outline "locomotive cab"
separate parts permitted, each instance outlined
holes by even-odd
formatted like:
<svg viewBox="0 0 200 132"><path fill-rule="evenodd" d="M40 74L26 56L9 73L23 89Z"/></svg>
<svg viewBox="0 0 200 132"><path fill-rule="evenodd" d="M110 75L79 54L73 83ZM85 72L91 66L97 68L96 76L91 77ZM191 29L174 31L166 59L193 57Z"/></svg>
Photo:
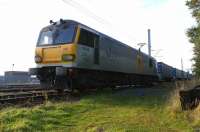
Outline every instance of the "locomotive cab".
<svg viewBox="0 0 200 132"><path fill-rule="evenodd" d="M35 57L35 61L40 67L40 64L52 64L52 66L57 64L63 63L61 64L71 63L75 60L76 56L75 38L76 38L76 27L74 24L66 23L61 23L57 24L51 25L42 29L39 36L36 49Z"/></svg>
<svg viewBox="0 0 200 132"><path fill-rule="evenodd" d="M73 67L77 64L75 63L77 58L76 53L77 46L76 44L78 40L79 31L78 24L75 23L70 21L65 21L61 20L58 22L52 22L51 20L51 25L48 26L42 29L40 32L35 52L35 63L37 64L37 68L33 68L29 69L30 76L31 75L36 75L37 77L40 81L42 87L48 88L52 87L58 89L64 89L70 87L72 87L71 81L72 77ZM67 77L62 77L65 76Z"/></svg>

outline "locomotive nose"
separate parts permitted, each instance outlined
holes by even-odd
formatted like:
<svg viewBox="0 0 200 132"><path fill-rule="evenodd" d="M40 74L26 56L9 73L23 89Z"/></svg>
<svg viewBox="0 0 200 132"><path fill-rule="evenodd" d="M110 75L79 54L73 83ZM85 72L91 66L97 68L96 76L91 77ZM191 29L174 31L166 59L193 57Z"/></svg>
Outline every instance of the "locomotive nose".
<svg viewBox="0 0 200 132"><path fill-rule="evenodd" d="M57 63L73 61L75 58L75 45L73 44L68 44L66 45L53 46L47 47L38 47L36 50L35 62L38 63L46 63L44 64L51 63Z"/></svg>
<svg viewBox="0 0 200 132"><path fill-rule="evenodd" d="M61 51L62 51L60 46L55 46L57 47L53 47L43 48L43 56L42 54L43 58L43 62L55 62L53 63L57 62L60 62L61 60Z"/></svg>

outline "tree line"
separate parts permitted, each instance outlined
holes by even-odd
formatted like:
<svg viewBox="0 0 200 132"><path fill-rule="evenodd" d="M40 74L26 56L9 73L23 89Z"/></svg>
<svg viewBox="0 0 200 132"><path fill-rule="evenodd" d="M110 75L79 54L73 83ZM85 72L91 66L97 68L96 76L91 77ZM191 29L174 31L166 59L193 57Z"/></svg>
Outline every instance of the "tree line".
<svg viewBox="0 0 200 132"><path fill-rule="evenodd" d="M192 13L193 18L195 18L196 22L196 24L187 30L187 36L189 37L189 41L193 44L194 44L193 53L194 51L193 61L195 62L193 66L193 71L195 74L195 75L200 77L200 0L188 0L187 2L186 0L186 5L188 6Z"/></svg>

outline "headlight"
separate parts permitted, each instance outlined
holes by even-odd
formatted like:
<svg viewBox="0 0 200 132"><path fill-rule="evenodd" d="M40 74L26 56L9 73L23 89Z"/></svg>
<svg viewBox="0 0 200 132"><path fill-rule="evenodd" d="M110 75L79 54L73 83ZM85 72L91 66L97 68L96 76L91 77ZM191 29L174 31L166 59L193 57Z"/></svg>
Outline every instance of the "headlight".
<svg viewBox="0 0 200 132"><path fill-rule="evenodd" d="M65 61L73 61L75 58L75 56L70 54L66 54L62 56L62 60Z"/></svg>
<svg viewBox="0 0 200 132"><path fill-rule="evenodd" d="M42 62L42 58L40 56L36 55L35 58L35 62L38 63Z"/></svg>

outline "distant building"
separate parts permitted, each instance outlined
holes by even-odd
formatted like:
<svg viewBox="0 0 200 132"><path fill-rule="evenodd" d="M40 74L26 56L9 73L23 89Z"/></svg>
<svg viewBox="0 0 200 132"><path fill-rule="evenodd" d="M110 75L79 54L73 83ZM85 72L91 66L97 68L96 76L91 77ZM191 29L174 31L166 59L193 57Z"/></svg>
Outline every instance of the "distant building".
<svg viewBox="0 0 200 132"><path fill-rule="evenodd" d="M4 75L6 85L7 84L23 84L31 82L30 81L30 74L29 76L28 72L22 71L6 71Z"/></svg>
<svg viewBox="0 0 200 132"><path fill-rule="evenodd" d="M0 76L0 85L3 85L5 81L4 80L4 76Z"/></svg>

